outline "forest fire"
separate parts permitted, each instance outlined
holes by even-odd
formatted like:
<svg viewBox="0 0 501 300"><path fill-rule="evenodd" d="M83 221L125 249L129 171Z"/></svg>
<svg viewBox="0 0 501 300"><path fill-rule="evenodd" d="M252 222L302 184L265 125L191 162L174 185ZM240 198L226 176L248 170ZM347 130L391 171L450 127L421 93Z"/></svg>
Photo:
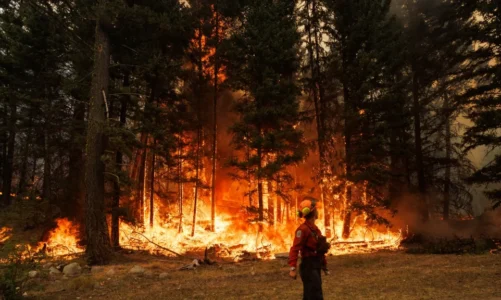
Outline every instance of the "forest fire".
<svg viewBox="0 0 501 300"><path fill-rule="evenodd" d="M123 248L138 251L143 251L156 255L172 256L176 255L183 256L191 253L198 254L208 251L211 256L241 261L247 259L275 259L275 254L288 252L292 242L292 237L299 221L273 225L247 221L244 214L235 216L225 213L219 214L216 219L216 229L213 233L203 226L206 222L200 220L193 237L186 232L179 232L179 226L170 220L163 220L157 212L154 226L135 226L125 222L120 223L120 243ZM401 238L401 234L389 231L381 233L374 229L361 227L352 231L351 237L347 239L341 239L342 224L340 220L335 225L334 231L335 235L329 240L332 246L330 254L337 255L355 253L367 253L377 251L381 249L398 249ZM39 244L35 252L43 251L48 256L62 256L78 254L85 250L78 244L79 229L76 225L67 219L57 219L57 228L50 232L46 241ZM8 229L3 228L0 232L0 237L8 238ZM185 227L190 228L192 224L185 221ZM326 229L319 226L324 231Z"/></svg>

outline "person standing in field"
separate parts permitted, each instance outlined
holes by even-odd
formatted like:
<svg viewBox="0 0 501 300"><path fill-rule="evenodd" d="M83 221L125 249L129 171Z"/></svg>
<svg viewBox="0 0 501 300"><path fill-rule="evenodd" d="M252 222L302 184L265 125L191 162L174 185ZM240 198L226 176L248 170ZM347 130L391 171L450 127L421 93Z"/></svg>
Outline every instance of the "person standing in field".
<svg viewBox="0 0 501 300"><path fill-rule="evenodd" d="M298 216L305 219L304 223L299 226L295 232L294 241L289 253L289 261L290 269L289 276L294 279L298 278L296 268L299 255L301 255L300 274L303 284L303 300L323 300L323 296L321 274L321 270L328 274L325 254L329 251L330 245L322 235L320 230L315 224L315 220L319 218L315 200L304 200L299 204Z"/></svg>

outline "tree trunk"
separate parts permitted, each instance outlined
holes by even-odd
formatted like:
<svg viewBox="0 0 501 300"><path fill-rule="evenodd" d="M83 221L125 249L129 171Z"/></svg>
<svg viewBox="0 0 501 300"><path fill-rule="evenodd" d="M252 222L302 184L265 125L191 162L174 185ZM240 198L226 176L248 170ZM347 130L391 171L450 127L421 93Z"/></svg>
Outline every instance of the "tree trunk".
<svg viewBox="0 0 501 300"><path fill-rule="evenodd" d="M138 188L136 202L137 207L138 205L137 217L141 226L144 226L145 222L144 214L145 202L145 175L147 151L146 146L147 148L148 138L146 139L147 143L143 145L145 146L141 154L141 159L139 167L138 182Z"/></svg>
<svg viewBox="0 0 501 300"><path fill-rule="evenodd" d="M215 11L216 33L216 41L214 59L214 90L213 113L213 133L212 156L212 171L211 194L211 229L214 233L215 229L215 205L217 197L216 190L216 186L217 154L217 136L218 122L217 118L218 98L218 90L219 62L218 52L219 40L219 15L217 3L217 0L214 7Z"/></svg>
<svg viewBox="0 0 501 300"><path fill-rule="evenodd" d="M200 175L199 171L200 167L200 153L202 133L201 110L202 86L203 85L204 75L202 56L203 51L202 30L202 25L200 21L199 26L199 39L198 43L200 56L198 63L198 72L199 74L197 96L197 103L196 107L197 113L196 145L195 162L195 186L193 208L193 218L191 236L194 236L195 232L196 222L196 217L198 200L199 190L199 179ZM212 210L211 212L211 228L212 226Z"/></svg>
<svg viewBox="0 0 501 300"><path fill-rule="evenodd" d="M10 99L9 103L10 113L10 117L8 123L8 134L6 154L5 161L3 165L3 178L2 201L4 206L9 206L11 203L12 181L13 173L13 165L15 145L16 134L17 112L17 107L14 100Z"/></svg>
<svg viewBox="0 0 501 300"><path fill-rule="evenodd" d="M423 152L422 147L421 124L421 110L419 98L419 86L417 74L414 67L413 74L412 86L413 102L414 126L415 144L415 151L419 194L420 198L419 209L421 215L422 221L428 221L428 210L426 196L426 186L424 170Z"/></svg>
<svg viewBox="0 0 501 300"><path fill-rule="evenodd" d="M444 195L443 220L449 220L450 200L450 192L451 170L451 154L452 150L451 139L451 126L450 109L449 98L446 91L444 98L444 110L445 122L446 156L446 164L444 188Z"/></svg>
<svg viewBox="0 0 501 300"><path fill-rule="evenodd" d="M112 245L114 249L120 249L120 229L119 231L120 223L119 214L121 191L120 183L117 179L114 183L114 188L112 206L111 235L111 239ZM121 103L119 120L120 118L120 128L124 128L126 124L127 118L127 106L129 99L129 95L124 95L120 102ZM119 150L117 150L115 160L115 168L117 172L122 170L123 158L123 153ZM123 87L126 93L130 92L130 80L128 72L124 77L124 82Z"/></svg>
<svg viewBox="0 0 501 300"><path fill-rule="evenodd" d="M195 191L194 195L193 214L193 220L192 227L191 236L194 236L195 232L196 222L197 206L199 190L199 179L200 157L200 145L201 147L200 127L196 130L198 130L197 139L196 162L195 169L196 167L195 174Z"/></svg>
<svg viewBox="0 0 501 300"><path fill-rule="evenodd" d="M152 151L151 154L152 158L151 159L151 168L150 173L151 171L150 178L150 201L149 205L150 211L150 227L154 227L154 213L155 215L154 208L154 196L155 190L154 192L155 186L155 173L156 155L154 151ZM155 148L157 143L156 139L155 139L153 144L153 148Z"/></svg>
<svg viewBox="0 0 501 300"><path fill-rule="evenodd" d="M90 264L104 264L110 261L112 254L107 222L106 223L104 196L104 176L105 166L101 158L104 153L104 131L105 118L104 99L103 94L107 95L109 80L109 71L110 49L109 39L107 34L103 29L100 20L98 16L95 32L95 47L94 70L92 80L90 108L88 124L86 152L87 157L85 166L86 176L85 175L87 192L86 199L86 236L87 240L86 253ZM100 1L98 11L99 16L104 10L106 3L105 1Z"/></svg>
<svg viewBox="0 0 501 300"><path fill-rule="evenodd" d="M183 173L182 175L183 167L182 169L183 163L182 157L183 151L182 153L181 137L179 137L178 142L179 142L179 146L178 155L179 155L178 162L178 193L179 213L180 219L178 232L181 233L183 232L183 197L184 199L183 192Z"/></svg>
<svg viewBox="0 0 501 300"><path fill-rule="evenodd" d="M344 212L344 220L342 236L345 239L349 238L351 230L351 220L352 188L352 165L353 161L352 154L352 130L351 126L353 126L352 119L354 114L352 106L353 99L350 98L350 94L348 89L347 82L344 81L347 75L343 73L343 86L344 106L345 122L344 126L345 144L346 175L346 194ZM342 61L343 67L343 72L345 73L347 64L346 59L346 53L342 53L343 57Z"/></svg>
<svg viewBox="0 0 501 300"><path fill-rule="evenodd" d="M262 161L262 149L260 145L257 150L258 160L259 160L258 165L257 175L258 191L258 206L259 204L258 210L259 218L259 222L261 222L264 220L263 205L263 185L261 177Z"/></svg>

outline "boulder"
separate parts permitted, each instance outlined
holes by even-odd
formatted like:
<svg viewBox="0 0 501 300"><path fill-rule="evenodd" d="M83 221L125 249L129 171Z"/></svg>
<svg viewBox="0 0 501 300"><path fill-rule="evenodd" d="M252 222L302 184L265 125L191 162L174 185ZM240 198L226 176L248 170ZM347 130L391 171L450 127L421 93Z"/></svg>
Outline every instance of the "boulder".
<svg viewBox="0 0 501 300"><path fill-rule="evenodd" d="M129 271L130 274L135 274L140 275L144 274L146 270L142 267L138 265L135 266L131 269Z"/></svg>
<svg viewBox="0 0 501 300"><path fill-rule="evenodd" d="M168 273L164 272L159 275L159 279L164 279L168 278Z"/></svg>
<svg viewBox="0 0 501 300"><path fill-rule="evenodd" d="M78 263L74 262L67 265L63 268L63 273L68 276L76 276L81 274L82 269Z"/></svg>
<svg viewBox="0 0 501 300"><path fill-rule="evenodd" d="M30 278L34 278L38 276L38 271L32 270L34 271L30 271L28 274L28 275Z"/></svg>

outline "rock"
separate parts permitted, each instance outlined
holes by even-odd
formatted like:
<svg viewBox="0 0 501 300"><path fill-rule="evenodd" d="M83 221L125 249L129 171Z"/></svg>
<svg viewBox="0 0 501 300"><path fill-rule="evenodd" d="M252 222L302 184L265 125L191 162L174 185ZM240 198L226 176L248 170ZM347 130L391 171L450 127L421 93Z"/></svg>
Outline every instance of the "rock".
<svg viewBox="0 0 501 300"><path fill-rule="evenodd" d="M90 269L91 271L91 273L99 273L104 271L104 267L100 266L94 266Z"/></svg>
<svg viewBox="0 0 501 300"><path fill-rule="evenodd" d="M140 275L144 274L146 270L142 267L138 265L135 266L131 269L129 271L130 274L136 274Z"/></svg>
<svg viewBox="0 0 501 300"><path fill-rule="evenodd" d="M43 267L44 269L48 269L53 266L53 264L49 262L50 263L46 263Z"/></svg>
<svg viewBox="0 0 501 300"><path fill-rule="evenodd" d="M153 277L153 275L154 275L152 271L148 270L149 271L145 271L144 274L145 276L149 277Z"/></svg>
<svg viewBox="0 0 501 300"><path fill-rule="evenodd" d="M108 276L114 276L116 272L115 271L112 267L111 269L107 270L105 274Z"/></svg>
<svg viewBox="0 0 501 300"><path fill-rule="evenodd" d="M193 267L197 267L200 266L199 260L198 259L194 259L192 263Z"/></svg>
<svg viewBox="0 0 501 300"><path fill-rule="evenodd" d="M168 277L168 273L164 272L159 275L159 279L166 279Z"/></svg>
<svg viewBox="0 0 501 300"><path fill-rule="evenodd" d="M64 276L63 274L62 279L65 280L69 279L69 277L65 275Z"/></svg>
<svg viewBox="0 0 501 300"><path fill-rule="evenodd" d="M50 275L59 275L62 273L54 267L50 267L49 272Z"/></svg>
<svg viewBox="0 0 501 300"><path fill-rule="evenodd" d="M80 274L82 270L82 269L78 263L74 262L75 263L71 263L65 266L63 270L63 273L68 276L76 276Z"/></svg>
<svg viewBox="0 0 501 300"><path fill-rule="evenodd" d="M28 293L26 292L24 292L22 296L24 297L28 297Z"/></svg>
<svg viewBox="0 0 501 300"><path fill-rule="evenodd" d="M30 271L28 274L28 275L30 278L34 278L38 276L38 271L32 270L34 271Z"/></svg>

